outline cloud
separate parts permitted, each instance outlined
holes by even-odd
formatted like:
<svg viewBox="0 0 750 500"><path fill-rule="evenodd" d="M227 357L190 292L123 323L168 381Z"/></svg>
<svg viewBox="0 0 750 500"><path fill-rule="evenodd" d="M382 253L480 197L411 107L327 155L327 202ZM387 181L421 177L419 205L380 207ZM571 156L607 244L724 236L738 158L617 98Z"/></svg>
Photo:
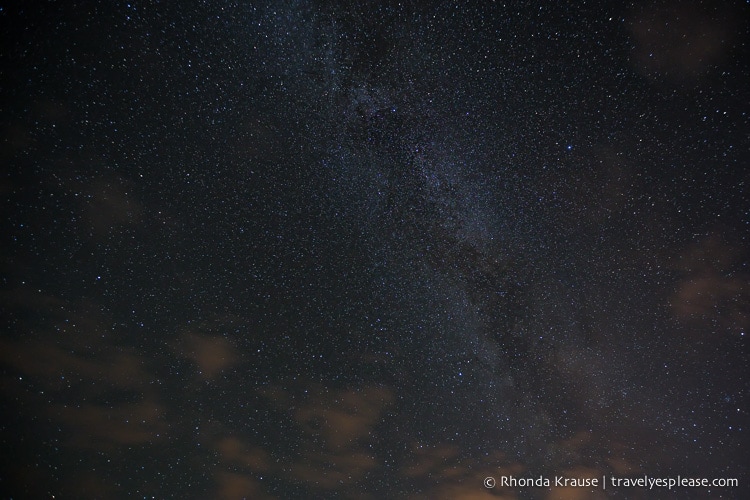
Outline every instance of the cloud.
<svg viewBox="0 0 750 500"><path fill-rule="evenodd" d="M52 410L52 414L56 416L73 431L70 438L70 443L78 447L101 450L112 449L120 445L151 444L158 441L168 428L164 419L165 411L152 399L145 399L137 402L111 405L85 404L77 406L58 405Z"/></svg>
<svg viewBox="0 0 750 500"><path fill-rule="evenodd" d="M110 326L112 322L105 318L97 307L84 300L73 302L23 288L2 293L0 299L20 320L15 326L20 330L26 330L24 337L8 336L0 339L0 362L22 375L33 378L49 390L62 390L71 384L86 385L85 392L90 395L113 389L134 390L145 386L151 378L144 359L131 348L117 342L118 332L114 332Z"/></svg>
<svg viewBox="0 0 750 500"><path fill-rule="evenodd" d="M106 350L93 358L41 340L10 340L0 339L0 362L5 364L26 375L41 378L48 388L58 388L69 383L61 377L74 375L78 379L103 381L112 386L123 389L140 387L149 379L139 356L126 351Z"/></svg>
<svg viewBox="0 0 750 500"><path fill-rule="evenodd" d="M378 467L379 462L370 445L378 439L376 430L382 419L383 412L395 399L391 389L379 385L367 386L356 389L334 389L315 383L308 385L302 396L276 386L264 388L261 392L269 401L271 405L281 411L289 411L298 425L300 433L299 452L297 456L290 459L291 464L285 473L290 480L302 483L313 491L336 490L353 498L368 498L358 486L368 472ZM325 492L318 495L326 496Z"/></svg>
<svg viewBox="0 0 750 500"><path fill-rule="evenodd" d="M390 389L378 386L370 386L355 390L322 390L314 392L314 396L295 412L295 418L302 428L305 436L301 459L296 461L292 467L292 476L316 489L345 489L353 487L363 478L366 473L377 466L376 459L367 444L375 439L374 430L380 419L383 411L393 400L393 395Z"/></svg>
<svg viewBox="0 0 750 500"><path fill-rule="evenodd" d="M265 477L278 476L280 466L278 460L272 460L271 454L262 447L250 444L239 436L224 433L224 431L218 431L209 437L213 451L212 456L218 457L218 462L213 468L213 477L215 488L211 498L230 499L250 498L257 499L266 499L275 498L267 493L263 480ZM213 422L214 429L224 427L220 422ZM225 432L236 432L235 427Z"/></svg>
<svg viewBox="0 0 750 500"><path fill-rule="evenodd" d="M493 477L499 480L502 475L518 476L524 473L525 467L517 463L510 463L500 451L480 459L469 456L457 446L448 444L425 445L414 443L410 451L410 457L400 469L400 474L414 486L410 489L421 493L411 495L407 498L427 498L441 500L455 500L514 499L518 498L515 492L498 485L491 489L484 487L484 478Z"/></svg>
<svg viewBox="0 0 750 500"><path fill-rule="evenodd" d="M265 472L270 470L270 459L268 453L261 448L257 447L248 448L239 438L233 437L223 437L216 443L215 448L218 451L223 462L230 464L242 466L257 472Z"/></svg>
<svg viewBox="0 0 750 500"><path fill-rule="evenodd" d="M739 249L727 243L725 239L718 234L714 233L687 247L672 266L682 275L676 284L674 292L669 301L674 315L684 322L696 325L720 325L730 332L748 328L750 324L750 280L742 267L743 256ZM705 328L700 331L710 331Z"/></svg>
<svg viewBox="0 0 750 500"><path fill-rule="evenodd" d="M455 445L440 445L432 447L425 447L418 445L414 445L412 452L414 453L412 462L406 465L402 470L402 474L408 477L416 477L437 475L439 476L444 475L443 470L450 461L458 456L460 451Z"/></svg>
<svg viewBox="0 0 750 500"><path fill-rule="evenodd" d="M223 471L216 473L215 479L217 483L217 498L221 499L234 500L248 498L261 500L275 498L265 493L257 480L245 474Z"/></svg>
<svg viewBox="0 0 750 500"><path fill-rule="evenodd" d="M355 444L357 440L366 437L374 425L378 422L383 408L392 401L393 396L390 390L380 387L368 387L360 390L339 391L332 396L321 392L318 397L297 411L295 417L307 432L313 434L322 434L327 448L331 450L338 450Z"/></svg>
<svg viewBox="0 0 750 500"><path fill-rule="evenodd" d="M233 365L238 361L238 356L236 350L228 340L223 337L193 333L189 333L184 336L184 342L176 348L180 355L193 361L197 366L199 375L203 378L209 380L214 379L221 373Z"/></svg>
<svg viewBox="0 0 750 500"><path fill-rule="evenodd" d="M341 489L345 490L353 486L364 477L365 473L376 467L376 460L372 455L362 451L344 450L337 452L333 452L312 447L306 449L302 460L298 461L292 466L291 474L294 479L304 482L313 489L319 489L334 490Z"/></svg>
<svg viewBox="0 0 750 500"><path fill-rule="evenodd" d="M637 70L650 77L659 77L674 81L695 79L703 74L723 59L732 45L731 41L737 34L737 13L725 7L721 7L710 10L696 3L674 2L668 4L646 3L638 12L634 12L630 20L630 32L634 42L632 61Z"/></svg>
<svg viewBox="0 0 750 500"><path fill-rule="evenodd" d="M24 289L4 294L2 300L12 312L22 319L16 326L25 336L0 338L0 364L14 375L5 377L3 391L23 399L25 406L36 406L57 425L68 430L66 446L109 452L118 446L153 443L168 429L165 420L166 411L158 402L155 390L151 385L153 375L148 368L148 360L131 348L119 342L122 332L112 331L112 321L104 316L99 308L85 300L71 301ZM28 391L28 387L38 387L37 391ZM34 315L22 314L32 310Z"/></svg>

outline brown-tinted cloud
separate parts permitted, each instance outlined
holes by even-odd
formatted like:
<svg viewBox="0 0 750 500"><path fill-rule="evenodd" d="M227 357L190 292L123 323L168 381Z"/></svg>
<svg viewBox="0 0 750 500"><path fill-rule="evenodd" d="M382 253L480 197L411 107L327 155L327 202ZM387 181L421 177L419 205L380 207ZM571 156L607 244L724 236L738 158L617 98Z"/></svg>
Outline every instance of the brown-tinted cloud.
<svg viewBox="0 0 750 500"><path fill-rule="evenodd" d="M84 404L75 406L65 405L59 405L52 410L53 414L59 417L60 421L68 426L72 431L70 443L78 447L100 450L109 450L121 445L128 445L151 444L160 440L167 429L165 419L166 410L153 400L145 399L134 403L126 403L115 405Z"/></svg>
<svg viewBox="0 0 750 500"><path fill-rule="evenodd" d="M368 386L355 390L333 389L317 383L303 383L291 390L276 386L267 386L260 391L271 407L290 416L298 428L288 430L299 437L298 449L287 456L272 458L272 451L251 443L252 438L236 435L230 430L220 430L212 440L212 447L218 455L219 461L214 474L216 498L272 498L265 489L262 477L280 477L292 484L300 484L322 498L334 491L344 498L372 498L358 486L368 472L378 467L378 461L370 446L377 440L376 427L381 421L383 412L393 401L393 391L383 386Z"/></svg>
<svg viewBox="0 0 750 500"><path fill-rule="evenodd" d="M0 362L24 375L35 379L51 390L59 389L71 383L98 382L89 386L89 393L97 392L103 388L134 389L144 386L151 378L144 359L131 348L118 344L119 332L111 328L111 323L95 305L85 300L72 302L25 287L2 293L0 299L19 320L15 323L16 327L25 331L25 336L0 338Z"/></svg>
<svg viewBox="0 0 750 500"><path fill-rule="evenodd" d="M374 425L378 422L383 408L391 402L393 397L390 390L380 387L368 387L361 390L340 391L332 395L322 396L315 398L296 412L296 417L305 430L313 434L321 434L328 449L337 450L348 447L367 435Z"/></svg>
<svg viewBox="0 0 750 500"><path fill-rule="evenodd" d="M67 446L107 451L119 446L150 443L158 440L167 428L165 421L166 412L150 384L153 379L147 360L130 347L121 344L122 333L112 328L113 323L93 304L85 300L69 301L25 288L4 293L3 302L16 318L21 318L15 325L26 333L22 336L10 336L0 339L0 363L15 376L3 378L3 391L39 408L52 421L68 431ZM28 385L38 387L37 391L27 392Z"/></svg>
<svg viewBox="0 0 750 500"><path fill-rule="evenodd" d="M714 233L688 246L682 253L673 266L681 275L670 301L674 316L687 323L697 325L718 325L732 334L750 327L750 281L746 272L741 268L742 254L740 249L731 245L718 233Z"/></svg>
<svg viewBox="0 0 750 500"><path fill-rule="evenodd" d="M424 445L415 443L410 451L410 457L400 470L400 474L424 493L408 495L410 499L426 498L442 500L455 499L470 500L499 499L518 499L516 492L498 485L492 489L485 488L484 481L485 477L494 477L498 482L503 475L520 477L525 471L525 467L518 463L510 463L500 451L485 457L479 458L466 455L466 451L455 445L446 444Z"/></svg>
<svg viewBox="0 0 750 500"><path fill-rule="evenodd" d="M555 476L574 479L596 478L600 482L603 475L622 477L635 477L645 472L642 467L649 462L642 454L644 447L635 448L625 439L617 435L621 429L611 427L604 430L583 429L545 444L547 448L538 450L545 457L543 462L532 465L511 459L500 450L487 455L475 455L458 444L437 443L430 445L414 442L399 472L408 491L414 492L405 497L412 499L497 499L536 498L578 500L597 500L609 497L600 487L559 487L554 485ZM545 478L550 480L550 488L501 486L502 476L518 478ZM483 483L485 477L493 477L496 481L495 488L487 489ZM654 440L649 446L659 450L664 444Z"/></svg>
<svg viewBox="0 0 750 500"><path fill-rule="evenodd" d="M308 487L324 496L323 491L336 490L344 493L347 498L367 498L357 486L367 473L379 465L371 446L377 439L376 428L381 422L383 411L394 401L394 394L389 388L381 386L368 386L357 389L333 389L317 384L310 384L303 399L279 387L265 388L262 392L273 406L281 410L290 411L299 428L301 436L299 455L291 460L291 464L286 473L290 480L304 483Z"/></svg>
<svg viewBox="0 0 750 500"><path fill-rule="evenodd" d="M264 491L259 481L252 477L245 474L225 471L221 471L216 474L215 478L217 485L216 497L223 500L254 499L263 500L275 498Z"/></svg>
<svg viewBox="0 0 750 500"><path fill-rule="evenodd" d="M216 443L215 448L219 453L222 461L232 465L245 467L256 472L265 472L271 469L269 456L266 451L259 447L247 447L238 437L223 437Z"/></svg>
<svg viewBox="0 0 750 500"><path fill-rule="evenodd" d="M194 333L188 333L183 337L183 341L176 347L178 354L189 359L195 363L199 376L204 379L209 380L213 379L236 363L239 359L235 348L226 338L213 335Z"/></svg>
<svg viewBox="0 0 750 500"><path fill-rule="evenodd" d="M376 438L373 434L374 428L379 422L383 411L393 400L392 390L384 387L372 386L356 390L319 391L295 412L295 418L302 428L306 438L301 456L292 467L291 475L297 480L303 481L314 489L340 489L349 491L353 495L357 492L356 485L367 472L375 468L377 464L375 457L368 445Z"/></svg>
<svg viewBox="0 0 750 500"><path fill-rule="evenodd" d="M140 358L131 352L106 351L92 358L42 340L18 341L0 339L0 361L20 372L30 376L42 378L51 387L59 387L62 383L61 375L74 376L77 380L86 379L101 381L118 388L137 388L147 381L148 377Z"/></svg>
<svg viewBox="0 0 750 500"><path fill-rule="evenodd" d="M219 461L215 469L213 477L216 487L213 497L223 499L232 499L247 498L268 499L275 498L266 492L261 480L263 476L278 473L278 461L272 461L267 451L260 447L247 444L244 440L236 436L218 434L214 439L212 446L218 455Z"/></svg>
<svg viewBox="0 0 750 500"><path fill-rule="evenodd" d="M679 2L661 3L647 2L639 8L635 9L630 17L630 32L634 42L632 61L637 70L650 77L665 78L672 81L691 79L699 77L724 58L732 45L732 40L736 37L738 13L726 6L714 5L712 9L705 5L694 2Z"/></svg>
<svg viewBox="0 0 750 500"><path fill-rule="evenodd" d="M455 445L443 445L432 447L425 447L421 445L415 445L412 450L413 454L413 461L404 467L402 471L403 475L410 477L417 477L431 475L442 475L447 463L454 459L460 454L460 450Z"/></svg>

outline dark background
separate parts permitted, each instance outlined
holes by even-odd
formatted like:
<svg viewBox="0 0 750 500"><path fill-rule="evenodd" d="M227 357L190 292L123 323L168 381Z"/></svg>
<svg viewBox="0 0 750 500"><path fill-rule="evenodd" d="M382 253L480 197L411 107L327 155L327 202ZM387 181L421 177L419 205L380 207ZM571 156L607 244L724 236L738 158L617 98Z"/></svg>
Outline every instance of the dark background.
<svg viewBox="0 0 750 500"><path fill-rule="evenodd" d="M574 2L575 6L521 3L303 2L29 2L1 6L2 268L0 362L2 407L0 488L5 498L563 498L749 498L748 461L748 329L750 325L750 167L748 4L744 2ZM739 488L625 489L484 489L483 477L517 476L739 478Z"/></svg>

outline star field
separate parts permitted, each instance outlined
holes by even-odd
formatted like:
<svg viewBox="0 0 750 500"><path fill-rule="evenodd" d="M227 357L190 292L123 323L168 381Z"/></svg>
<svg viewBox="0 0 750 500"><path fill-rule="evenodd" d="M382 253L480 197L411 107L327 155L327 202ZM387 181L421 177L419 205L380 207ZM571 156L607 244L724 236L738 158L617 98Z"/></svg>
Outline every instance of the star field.
<svg viewBox="0 0 750 500"><path fill-rule="evenodd" d="M2 401L0 490L10 498L673 498L747 498L748 332L750 325L750 202L748 5L736 2L546 4L349 2L89 2L2 6L2 212ZM670 490L484 487L485 476L550 477L675 477L738 478L739 486Z"/></svg>

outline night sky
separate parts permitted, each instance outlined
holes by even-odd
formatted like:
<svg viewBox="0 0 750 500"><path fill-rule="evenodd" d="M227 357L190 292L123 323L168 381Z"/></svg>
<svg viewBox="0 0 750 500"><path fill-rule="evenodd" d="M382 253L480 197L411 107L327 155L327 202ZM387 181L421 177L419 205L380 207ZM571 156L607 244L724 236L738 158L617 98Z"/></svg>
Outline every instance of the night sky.
<svg viewBox="0 0 750 500"><path fill-rule="evenodd" d="M1 498L458 499L750 498L750 362L750 6L746 1L664 2L268 2L129 1L108 2L34 1L0 5L0 160L2 164L0 390ZM737 478L738 487L628 488L484 487L484 477L660 477Z"/></svg>

